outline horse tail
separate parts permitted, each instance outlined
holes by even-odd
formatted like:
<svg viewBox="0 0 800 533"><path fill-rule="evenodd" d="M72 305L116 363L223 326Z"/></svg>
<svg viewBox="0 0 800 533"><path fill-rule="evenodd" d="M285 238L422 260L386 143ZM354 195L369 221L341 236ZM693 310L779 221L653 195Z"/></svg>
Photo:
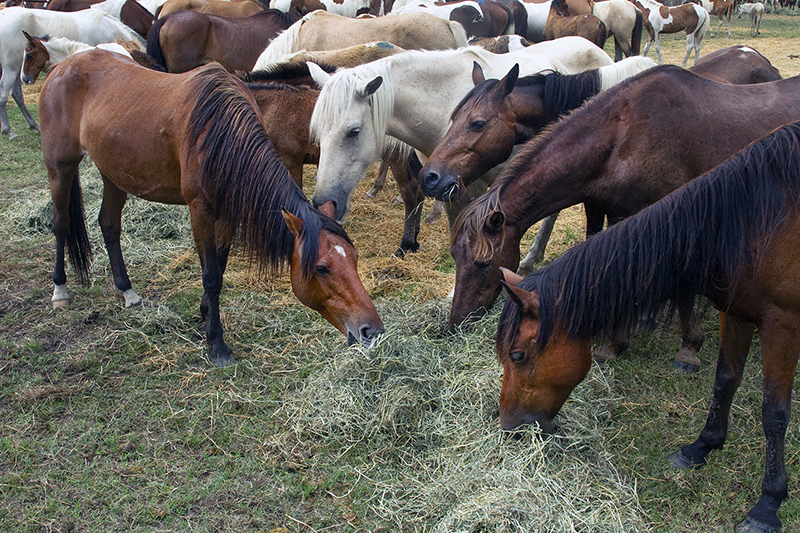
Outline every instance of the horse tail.
<svg viewBox="0 0 800 533"><path fill-rule="evenodd" d="M68 206L69 225L66 242L69 260L78 278L83 285L88 285L89 275L89 270L92 260L92 252L85 221L84 206L78 171L76 170L73 178Z"/></svg>
<svg viewBox="0 0 800 533"><path fill-rule="evenodd" d="M635 21L631 37L630 45L631 51L631 55L639 55L641 50L641 41L643 30L643 14L637 7L635 10Z"/></svg>
<svg viewBox="0 0 800 533"><path fill-rule="evenodd" d="M163 3L156 8L154 15L154 20L158 20L160 18L160 14L163 8Z"/></svg>
<svg viewBox="0 0 800 533"><path fill-rule="evenodd" d="M710 28L711 22L711 18L709 12L700 6L695 5L695 10L698 14L698 18L702 19L694 33L696 43L702 40L702 39Z"/></svg>
<svg viewBox="0 0 800 533"><path fill-rule="evenodd" d="M165 17L156 20L148 34L147 40L146 51L147 55L152 59L154 64L158 67L163 67L164 71L167 71L166 62L160 42L160 33L163 26L169 18Z"/></svg>
<svg viewBox="0 0 800 533"><path fill-rule="evenodd" d="M460 48L468 46L468 38L466 30L462 24L456 21L448 21L450 30L454 38L455 42L454 48Z"/></svg>

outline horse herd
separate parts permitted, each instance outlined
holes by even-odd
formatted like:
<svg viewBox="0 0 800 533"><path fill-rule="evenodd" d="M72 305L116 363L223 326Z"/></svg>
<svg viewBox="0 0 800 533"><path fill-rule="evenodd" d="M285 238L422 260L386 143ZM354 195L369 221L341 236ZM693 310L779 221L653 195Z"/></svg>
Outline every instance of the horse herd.
<svg viewBox="0 0 800 533"><path fill-rule="evenodd" d="M496 334L497 357L504 370L500 396L500 424L511 433L530 423L552 432L556 415L595 357L611 359L626 347L628 335L668 306L679 311L684 341L675 361L684 370L698 369L703 335L692 307L700 294L720 309L721 345L708 421L696 442L683 447L671 460L679 468L701 467L710 451L723 446L732 401L756 327L761 339L764 379L763 425L766 438L766 466L761 496L738 531L779 531L778 507L787 496L784 448L792 385L800 347L800 285L795 271L800 258L800 124L800 77L783 79L767 59L751 48L736 45L705 56L688 69L657 63L639 55L635 28L649 28L658 52L655 0L621 0L633 17L626 34L615 28L617 62L586 37L570 35L532 43L518 37L483 42L483 46L467 46L469 36L554 30L552 19L536 27L542 3L519 10L512 1L441 4L371 2L350 10L395 14L357 19L319 10L293 16L274 9L243 10L238 19L167 4L148 30L137 33L118 20L128 0L112 0L71 14L13 7L0 11L0 90L13 96L31 128L40 129L23 104L20 81L32 84L43 69L55 64L42 87L39 103L42 147L53 202L56 249L52 306L69 305L65 261L86 282L92 255L82 205L78 164L87 153L100 171L104 188L99 220L117 293L127 308L143 301L130 284L120 245L122 211L129 193L154 202L188 205L204 290L200 307L213 365L226 366L236 362L224 339L219 309L222 281L231 247L239 243L265 274L278 274L288 264L294 294L354 342L370 345L385 328L357 273L357 252L342 226L355 188L373 162L381 159L397 180L407 213L398 255L416 251L422 201L428 196L446 203L457 275L448 324L452 329L489 310L502 291L508 293ZM553 263L522 278L541 257L558 210L583 202L589 238ZM603 0L580 8L555 0L543 6L579 27L618 2ZM520 264L520 242L527 229L545 219L531 254ZM311 202L301 192L302 165L317 164L317 181ZM688 3L682 10L697 17L687 35L710 24L706 8ZM484 29L459 23L471 9L480 11ZM3 100L0 120L4 133L12 138ZM283 9L310 10L316 4L294 1ZM251 9L251 0L236 0L226 6ZM592 355L591 340L604 340Z"/></svg>

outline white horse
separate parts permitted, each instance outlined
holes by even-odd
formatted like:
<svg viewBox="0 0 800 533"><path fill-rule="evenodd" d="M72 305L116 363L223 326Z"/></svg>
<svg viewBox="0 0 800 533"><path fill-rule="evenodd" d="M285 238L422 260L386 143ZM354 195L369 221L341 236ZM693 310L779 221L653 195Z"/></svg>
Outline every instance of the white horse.
<svg viewBox="0 0 800 533"><path fill-rule="evenodd" d="M642 12L645 18L645 27L648 32L648 39L642 54L646 56L650 48L651 44L655 44L659 64L663 64L659 39L659 33L676 33L685 30L687 37L687 45L686 54L681 64L684 68L693 49L695 53L694 62L695 64L699 56L702 40L710 25L710 16L707 10L701 6L690 2L676 7L668 7L655 0L631 0Z"/></svg>
<svg viewBox="0 0 800 533"><path fill-rule="evenodd" d="M755 38L760 32L760 25L765 9L763 2L756 2L754 3L744 3L739 5L739 9L738 18L741 18L743 13L748 14L751 20L751 37Z"/></svg>
<svg viewBox="0 0 800 533"><path fill-rule="evenodd" d="M20 74L27 40L23 33L23 30L34 36L64 37L93 45L121 40L133 41L144 44L140 36L117 19L107 14L102 7L73 12L63 12L13 7L0 10L0 65L2 65L2 75L0 79L0 133L8 135L10 139L18 137L11 131L6 108L9 92L32 130L39 131L39 127L25 106L22 91ZM120 0L109 0L116 3Z"/></svg>
<svg viewBox="0 0 800 533"><path fill-rule="evenodd" d="M519 51L505 54L492 54L479 47L470 47L452 51L409 51L354 68L341 70L330 76L312 64L308 64L316 81L323 87L312 116L310 127L311 135L321 144L316 188L313 200L315 204L326 198L336 203L336 218L340 220L346 215L350 197L357 184L365 175L367 166L379 159L387 142L393 142L388 136L412 147L427 158L448 130L450 114L454 107L474 86L472 79L473 62L477 62L489 76L502 77L515 64L519 63L521 76L549 70L572 74L614 63L603 50L581 37L567 37L531 46Z"/></svg>
<svg viewBox="0 0 800 533"><path fill-rule="evenodd" d="M36 68L35 72L26 72L31 69L30 65L39 50L34 44L34 53L26 53L23 58L21 73L21 81L26 84L34 84L42 70L47 70L75 54L94 49L100 49L118 53L133 59L128 50L118 43L104 43L94 46L61 37L49 39L40 39L30 36L25 31L24 34L31 43L40 43L46 52L46 56L42 58L45 62Z"/></svg>
<svg viewBox="0 0 800 533"><path fill-rule="evenodd" d="M526 10L528 15L527 24L527 33L526 37L530 42L538 43L545 40L543 32L550 10L550 2L532 2L522 0L522 5Z"/></svg>

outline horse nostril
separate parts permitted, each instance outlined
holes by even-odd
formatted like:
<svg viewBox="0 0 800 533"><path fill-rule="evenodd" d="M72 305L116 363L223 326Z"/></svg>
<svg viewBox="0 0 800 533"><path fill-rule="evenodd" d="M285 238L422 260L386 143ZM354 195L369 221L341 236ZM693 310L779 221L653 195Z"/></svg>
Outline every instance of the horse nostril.
<svg viewBox="0 0 800 533"><path fill-rule="evenodd" d="M430 189L435 188L440 181L440 177L438 173L434 171L428 171L424 176L422 181L425 186Z"/></svg>
<svg viewBox="0 0 800 533"><path fill-rule="evenodd" d="M379 326L367 325L362 325L359 331L361 337L361 341L369 340L373 339L384 332L384 328Z"/></svg>

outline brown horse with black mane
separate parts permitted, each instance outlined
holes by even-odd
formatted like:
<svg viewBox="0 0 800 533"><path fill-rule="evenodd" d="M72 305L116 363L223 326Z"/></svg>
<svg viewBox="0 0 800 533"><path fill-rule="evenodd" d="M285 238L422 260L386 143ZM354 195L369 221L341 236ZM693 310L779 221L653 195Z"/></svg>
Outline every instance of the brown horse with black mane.
<svg viewBox="0 0 800 533"><path fill-rule="evenodd" d="M280 10L269 9L245 18L232 18L192 11L178 11L162 17L157 20L147 38L147 54L154 58L155 63L162 66L169 72L178 73L187 71L201 65L215 61L221 64L230 72L252 70L256 61L272 39L294 23L294 19Z"/></svg>
<svg viewBox="0 0 800 533"><path fill-rule="evenodd" d="M581 36L594 43L600 48L604 47L607 36L607 29L605 24L598 18L592 14L584 14L570 15L566 0L552 0L543 32L545 40L551 40L566 36Z"/></svg>
<svg viewBox="0 0 800 533"><path fill-rule="evenodd" d="M509 296L501 315L497 332L497 357L504 370L500 401L500 419L504 430L515 431L520 425L537 423L547 433L555 428L554 418L575 386L584 379L591 365L590 343L593 337L621 334L655 318L671 301L707 296L720 312L720 348L707 422L696 441L681 448L670 460L679 469L705 466L709 452L724 447L733 398L742 379L744 366L757 327L759 332L763 374L762 424L766 442L764 474L760 499L735 531L751 533L776 532L783 526L776 512L788 495L784 447L791 414L791 396L800 347L800 215L800 123L793 123L757 141L732 158L652 206L569 250L558 260L523 279L509 271L504 271L504 286Z"/></svg>
<svg viewBox="0 0 800 533"><path fill-rule="evenodd" d="M236 362L224 340L219 310L219 298L231 245L238 240L267 273L278 273L289 262L293 291L300 301L318 312L352 341L370 344L384 327L356 271L357 253L343 229L331 219L329 205L318 211L312 207L278 158L262 126L252 95L219 65L210 65L185 74L168 74L151 71L118 54L97 50L77 54L59 64L48 77L41 92L39 108L42 144L54 207L53 230L56 237L53 306L67 305L70 298L66 288L65 246L76 274L84 281L88 278L91 250L85 225L78 170L83 154L88 154L102 175L104 188L99 220L113 273L115 289L128 307L142 302L131 286L120 247L121 215L128 193L153 202L188 205L194 239L201 264L204 293L200 307L213 365L226 366Z"/></svg>

